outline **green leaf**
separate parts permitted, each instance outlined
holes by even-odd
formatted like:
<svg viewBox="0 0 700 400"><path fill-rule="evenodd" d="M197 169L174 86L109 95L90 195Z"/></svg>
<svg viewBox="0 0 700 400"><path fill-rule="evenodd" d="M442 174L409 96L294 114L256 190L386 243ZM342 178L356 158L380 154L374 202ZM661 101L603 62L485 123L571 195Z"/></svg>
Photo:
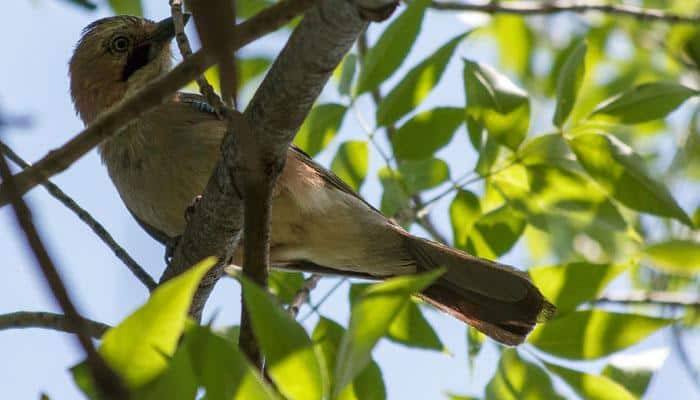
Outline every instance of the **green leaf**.
<svg viewBox="0 0 700 400"><path fill-rule="evenodd" d="M253 57L251 58L242 58L238 60L239 76L239 84L241 87L245 85L254 78L260 75L267 70L271 63L270 58L260 57Z"/></svg>
<svg viewBox="0 0 700 400"><path fill-rule="evenodd" d="M582 40L567 57L558 77L557 84L557 102L553 122L554 125L561 128L567 120L576 101L577 96L585 75L585 58L587 50L587 44L585 40Z"/></svg>
<svg viewBox="0 0 700 400"><path fill-rule="evenodd" d="M206 400L246 400L250 399L271 400L278 400L279 396L262 380L257 371L249 364L248 360L241 352L236 343L212 332L208 327L194 326L185 336L185 342L190 348L191 362L200 384L206 391Z"/></svg>
<svg viewBox="0 0 700 400"><path fill-rule="evenodd" d="M554 389L551 381L549 377L541 368L534 364L525 361L520 358L516 350L512 349L506 349L502 353L498 368L494 376L485 388L485 400L517 400L564 399Z"/></svg>
<svg viewBox="0 0 700 400"><path fill-rule="evenodd" d="M183 331L192 297L202 277L215 263L215 259L209 258L192 267L185 273L167 282L156 289L146 304L133 313L118 325L104 333L99 351L111 367L122 376L128 386L134 388L145 384L167 368L167 361L163 355L171 356L175 351L179 338Z"/></svg>
<svg viewBox="0 0 700 400"><path fill-rule="evenodd" d="M480 202L478 197L470 191L463 190L459 190L453 199L449 210L452 227L454 247L465 250L467 247L467 240L474 224L482 214Z"/></svg>
<svg viewBox="0 0 700 400"><path fill-rule="evenodd" d="M347 109L344 105L331 103L317 105L313 108L299 130L293 143L313 157L326 147L335 136L340 127Z"/></svg>
<svg viewBox="0 0 700 400"><path fill-rule="evenodd" d="M660 216L674 218L687 225L692 227L692 222L664 185L652 179L647 173L643 159L639 156L628 146L613 136L593 133L585 133L569 139L569 145L586 171L613 197L626 206L636 210Z"/></svg>
<svg viewBox="0 0 700 400"><path fill-rule="evenodd" d="M269 286L270 292L277 296L282 303L287 304L291 303L298 292L304 284L304 275L300 272L291 272L276 270L271 270L269 276Z"/></svg>
<svg viewBox="0 0 700 400"><path fill-rule="evenodd" d="M394 319L389 328L386 337L395 342L411 347L440 351L444 350L444 346L432 327L426 319L418 305L413 300L409 300Z"/></svg>
<svg viewBox="0 0 700 400"><path fill-rule="evenodd" d="M410 3L405 11L395 19L383 33L375 45L369 49L362 64L355 92L358 95L377 88L382 82L394 73L402 63L411 49L420 30L426 8L430 4L430 0L415 0Z"/></svg>
<svg viewBox="0 0 700 400"><path fill-rule="evenodd" d="M238 0L235 2L236 10L236 14L238 18L244 18L246 19L256 14L271 5L272 3L268 1L264 0Z"/></svg>
<svg viewBox="0 0 700 400"><path fill-rule="evenodd" d="M449 167L445 161L435 158L421 160L402 162L399 166L399 173L409 193L411 194L436 187L449 179Z"/></svg>
<svg viewBox="0 0 700 400"><path fill-rule="evenodd" d="M547 369L561 378L575 391L583 398L589 400L606 400L610 399L621 400L635 400L638 398L632 394L619 384L607 377L589 374L582 372L551 364L545 363Z"/></svg>
<svg viewBox="0 0 700 400"><path fill-rule="evenodd" d="M358 141L348 141L341 144L331 164L331 168L334 173L350 186L353 190L358 191L365 179L368 170L369 158L368 144L364 141Z"/></svg>
<svg viewBox="0 0 700 400"><path fill-rule="evenodd" d="M477 357L481 350L486 337L483 333L480 332L476 329L470 326L467 326L467 352L470 368L473 372L474 364L474 359Z"/></svg>
<svg viewBox="0 0 700 400"><path fill-rule="evenodd" d="M692 240L685 240L674 239L654 244L646 247L643 252L646 257L652 262L655 267L668 272L685 275L691 275L700 271L700 243Z"/></svg>
<svg viewBox="0 0 700 400"><path fill-rule="evenodd" d="M84 8L88 10L95 10L98 6L91 1L87 0L69 0L67 1L71 3L79 6Z"/></svg>
<svg viewBox="0 0 700 400"><path fill-rule="evenodd" d="M522 234L527 224L524 218L508 206L503 206L484 215L474 224L467 241L467 248L469 253L488 259L496 259L510 250L518 240Z"/></svg>
<svg viewBox="0 0 700 400"><path fill-rule="evenodd" d="M199 386L198 382L198 378L193 368L189 344L187 340L179 345L175 353L169 362L166 370L153 381L138 389L134 394L133 398L139 400L158 400L162 399L175 400L191 400L195 398Z"/></svg>
<svg viewBox="0 0 700 400"><path fill-rule="evenodd" d="M323 395L323 384L321 371L317 357L312 344L303 327L293 319L275 302L274 298L254 283L240 274L239 279L242 284L245 304L250 313L252 328L259 345L266 358L267 371L284 397L291 399L321 399ZM280 335L283 331L285 340L280 340Z"/></svg>
<svg viewBox="0 0 700 400"><path fill-rule="evenodd" d="M570 313L546 323L538 325L527 340L541 350L556 356L571 359L596 359L626 348L638 343L653 333L673 322L673 319L657 318L633 314L612 313L599 310L588 310Z"/></svg>
<svg viewBox="0 0 700 400"><path fill-rule="evenodd" d="M341 65L341 69L339 77L338 86L338 92L342 95L350 95L350 88L354 78L356 70L357 64L357 54L351 53L345 56L343 61Z"/></svg>
<svg viewBox="0 0 700 400"><path fill-rule="evenodd" d="M563 265L540 267L530 269L529 273L533 281L547 299L557 306L557 310L561 314L575 310L579 304L594 299L599 296L608 284L621 273L627 269L627 265L611 264L595 264L584 262L578 262Z"/></svg>
<svg viewBox="0 0 700 400"><path fill-rule="evenodd" d="M414 160L430 158L437 151L449 143L458 127L464 122L465 114L462 108L440 107L418 114L403 125L392 135L391 139L395 157L404 160Z"/></svg>
<svg viewBox="0 0 700 400"><path fill-rule="evenodd" d="M581 168L575 156L569 147L565 138L559 134L547 134L532 139L523 144L518 153L519 158L522 164L526 166L541 165L561 168L566 170L579 171Z"/></svg>
<svg viewBox="0 0 700 400"><path fill-rule="evenodd" d="M608 100L594 110L591 116L607 116L620 123L627 124L633 124L651 121L665 117L677 108L689 98L699 93L695 90L673 82L654 82L639 85Z"/></svg>
<svg viewBox="0 0 700 400"><path fill-rule="evenodd" d="M333 386L331 399L337 399L343 388L355 379L360 372L369 364L371 351L377 342L387 331L395 318L410 299L410 295L424 289L442 274L445 270L440 269L423 274L393 278L367 288L353 306L348 329L343 336L338 350L334 373Z"/></svg>
<svg viewBox="0 0 700 400"><path fill-rule="evenodd" d="M110 6L116 15L121 15L143 16L143 10L141 0L108 0Z"/></svg>
<svg viewBox="0 0 700 400"><path fill-rule="evenodd" d="M534 37L533 33L525 19L518 15L506 15L502 14L492 17L491 29L498 42L499 52L499 63L522 77L528 75L531 69L530 62L530 58L534 53L533 49Z"/></svg>
<svg viewBox="0 0 700 400"><path fill-rule="evenodd" d="M371 360L368 366L360 372L353 382L344 389L339 396L340 399L347 400L362 400L366 399L383 400L386 398L386 391L381 371L375 361ZM342 326L331 320L321 317L312 334L312 339L322 355L324 362L324 372L327 377L332 376L332 368L336 364L337 352L344 334L345 330ZM330 377L326 380L330 383Z"/></svg>
<svg viewBox="0 0 700 400"><path fill-rule="evenodd" d="M527 93L518 87L505 76L487 65L465 60L464 69L464 82L467 99L466 111L468 116L486 129L489 134L501 144L510 148L515 151L527 135L530 119L530 103Z"/></svg>
<svg viewBox="0 0 700 400"><path fill-rule="evenodd" d="M601 375L607 377L620 384L633 394L641 398L645 393L654 373L661 368L668 356L669 352L668 348L658 348L634 354L622 354L612 357L609 364L602 370Z"/></svg>
<svg viewBox="0 0 700 400"><path fill-rule="evenodd" d="M378 171L378 175L383 188L381 203L381 212L386 215L393 216L402 210L409 206L409 202L410 198L408 190L403 182L399 172L388 167L383 167Z"/></svg>
<svg viewBox="0 0 700 400"><path fill-rule="evenodd" d="M392 124L406 114L414 110L428 95L438 83L457 46L468 35L466 33L453 38L408 72L400 82L391 90L377 107L376 118L378 126L386 126ZM439 132L435 130L430 132Z"/></svg>

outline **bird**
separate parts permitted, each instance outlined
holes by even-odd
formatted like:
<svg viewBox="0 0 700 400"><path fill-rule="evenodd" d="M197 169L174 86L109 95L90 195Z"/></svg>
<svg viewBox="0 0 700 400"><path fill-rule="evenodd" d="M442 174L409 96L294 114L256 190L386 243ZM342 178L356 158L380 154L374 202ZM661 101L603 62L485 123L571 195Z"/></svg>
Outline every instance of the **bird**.
<svg viewBox="0 0 700 400"><path fill-rule="evenodd" d="M556 310L524 272L502 264L473 256L434 241L414 236L363 199L347 184L292 144L286 155L286 162L274 189L271 212L270 262L273 268L349 276L380 280L445 268L445 273L418 295L426 302L468 324L499 342L508 345L520 345L537 324L550 318ZM147 233L164 244L171 244L183 233L186 225L185 211L195 198L202 193L219 157L221 142L228 126L217 117L214 109L200 95L178 92L157 106L131 122L98 145L98 151L110 177L126 207ZM172 69L171 41L176 34L172 17L158 22L135 16L114 16L97 20L84 29L69 63L70 91L77 114L87 126L112 105ZM241 245L234 253L233 264L242 265Z"/></svg>

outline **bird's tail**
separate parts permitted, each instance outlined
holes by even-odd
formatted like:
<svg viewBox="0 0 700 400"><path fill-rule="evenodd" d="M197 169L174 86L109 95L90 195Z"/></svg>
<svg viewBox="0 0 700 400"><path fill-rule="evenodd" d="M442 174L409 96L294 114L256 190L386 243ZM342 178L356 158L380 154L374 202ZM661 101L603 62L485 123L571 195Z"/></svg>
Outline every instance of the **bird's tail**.
<svg viewBox="0 0 700 400"><path fill-rule="evenodd" d="M529 279L527 274L504 265L478 258L434 242L406 235L406 248L417 263L419 272L441 267L446 268L446 272L436 282L421 293L421 297L439 309L467 323L496 340L508 345L521 344L537 322L542 322L550 318L555 312L555 307L549 303Z"/></svg>

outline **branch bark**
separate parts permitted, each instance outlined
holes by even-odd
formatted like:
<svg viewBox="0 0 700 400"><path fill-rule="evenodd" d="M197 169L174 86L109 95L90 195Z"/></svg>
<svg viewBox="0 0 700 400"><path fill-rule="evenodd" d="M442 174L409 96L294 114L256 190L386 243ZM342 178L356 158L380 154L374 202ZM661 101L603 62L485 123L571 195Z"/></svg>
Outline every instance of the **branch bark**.
<svg viewBox="0 0 700 400"><path fill-rule="evenodd" d="M477 4L452 1L433 1L430 7L438 10L461 11L472 11L493 14L540 15L545 15L566 12L584 13L589 12L599 12L612 15L632 17L639 20L660 21L675 24L697 24L700 20L700 15L682 15L655 9L651 9L622 4L616 5L592 1L562 1L542 2L506 2L492 1Z"/></svg>
<svg viewBox="0 0 700 400"><path fill-rule="evenodd" d="M67 322L75 332L79 343L86 353L88 366L98 389L105 398L114 399L127 399L128 393L121 379L107 364L96 350L91 340L84 320L75 307L60 276L43 243L33 223L30 210L24 202L20 193L16 188L9 166L4 157L0 157L0 172L16 217L17 223L24 235L27 243L31 249L36 262L40 268L50 289L66 316Z"/></svg>
<svg viewBox="0 0 700 400"><path fill-rule="evenodd" d="M157 285L154 279L127 253L125 249L118 244L107 230L87 211L81 207L69 196L58 187L50 181L46 181L40 184L55 198L69 209L95 233L114 253L141 282L151 291L155 289ZM25 170L31 166L17 154L8 146L0 141L0 154L4 154L10 160Z"/></svg>
<svg viewBox="0 0 700 400"><path fill-rule="evenodd" d="M125 98L102 114L89 126L59 148L51 151L31 167L15 176L15 186L18 193L22 195L37 185L67 168L106 138L110 137L132 119L137 118L153 108L188 83L204 73L215 62L215 58L208 52L200 50L184 61L167 74L153 81L137 92ZM314 0L287 0L274 5L236 26L233 48L238 49L266 34L275 31L312 5ZM0 187L0 207L8 204L9 198L7 185L4 181Z"/></svg>
<svg viewBox="0 0 700 400"><path fill-rule="evenodd" d="M0 330L24 328L42 328L55 330L70 333L77 333L74 327L65 315L47 312L15 312L12 313L0 315ZM86 329L86 333L93 338L99 339L107 330L111 328L109 325L89 319L83 318L82 322Z"/></svg>
<svg viewBox="0 0 700 400"><path fill-rule="evenodd" d="M607 295L594 300L590 303L597 304L641 305L647 305L671 307L681 307L700 308L700 299L694 296L689 296L681 293L663 292L654 291L656 292L633 292L623 295Z"/></svg>

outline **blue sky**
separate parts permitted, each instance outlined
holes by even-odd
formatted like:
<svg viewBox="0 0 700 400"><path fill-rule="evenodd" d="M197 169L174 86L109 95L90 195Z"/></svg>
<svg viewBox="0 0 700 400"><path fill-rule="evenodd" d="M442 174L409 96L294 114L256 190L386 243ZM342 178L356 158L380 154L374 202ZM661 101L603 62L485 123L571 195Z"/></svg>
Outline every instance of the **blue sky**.
<svg viewBox="0 0 700 400"><path fill-rule="evenodd" d="M59 146L82 129L82 122L75 116L68 90L67 63L82 28L95 19L107 15L104 7L92 14L57 0L6 2L0 32L5 39L0 72L0 108L3 113L31 116L33 125L28 129L5 129L1 137L28 161L37 160L51 149ZM70 212L38 188L26 197L32 207L35 220L79 308L86 316L111 324L117 323L147 299L147 292L102 243ZM476 361L474 370L470 371L467 363L464 325L451 318L430 310L427 315L451 354L406 349L386 341L381 342L374 354L382 367L390 399L437 399L444 393L479 394L493 372L497 361L496 348L490 344ZM33 399L43 391L56 399L80 398L66 369L83 358L72 336L51 331L31 329L0 331L0 386L6 399ZM146 235L127 214L94 150L53 180L101 221L120 243L156 278L161 274L163 249ZM0 252L3 256L3 277L0 281L0 313L28 310L58 311L43 280L19 236L7 207L0 210ZM487 45L468 40L450 64L440 85L421 108L433 105L463 104L459 56L492 62L498 59ZM397 76L448 39L470 28L463 19L430 13L416 46ZM677 396L682 399L700 397L673 353L653 382L647 397ZM240 295L237 284L224 279L218 285L207 307L205 318L217 313L216 325L225 326L239 323ZM459 176L474 164L474 155L466 143L466 135L461 134L440 155L449 160L453 177ZM350 139L366 139L355 118L350 112L337 139L318 159L327 166L340 141ZM345 284L321 309L322 314L344 324L348 319L347 288ZM244 50L250 54L274 54L282 46L281 35L274 35ZM625 353L631 353L666 345L668 332L663 331ZM157 20L168 15L167 1L146 1L146 15ZM362 195L377 205L381 191L377 180L371 177L362 188ZM435 209L439 229L449 237L450 231L445 211L450 198L440 202ZM503 260L518 265L531 265L521 244ZM326 278L311 296L318 300L336 281ZM383 165L381 159L373 151L370 174ZM370 115L373 110L366 98L359 102L361 112ZM699 349L700 340L695 336L687 339L689 349ZM332 90L326 90L321 101L339 101ZM305 326L314 327L316 316L305 321ZM586 369L598 368L601 363L588 363ZM370 32L370 39L376 35L376 29Z"/></svg>

